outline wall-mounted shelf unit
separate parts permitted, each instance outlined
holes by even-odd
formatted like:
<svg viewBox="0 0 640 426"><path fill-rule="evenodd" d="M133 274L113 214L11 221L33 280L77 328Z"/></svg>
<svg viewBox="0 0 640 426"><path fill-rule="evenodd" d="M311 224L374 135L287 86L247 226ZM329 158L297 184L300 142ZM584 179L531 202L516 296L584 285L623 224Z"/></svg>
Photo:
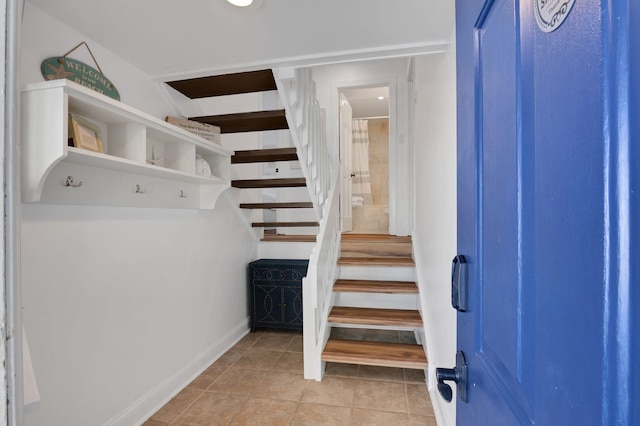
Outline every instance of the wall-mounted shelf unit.
<svg viewBox="0 0 640 426"><path fill-rule="evenodd" d="M219 195L230 186L230 161L231 151L154 117L65 79L27 85L22 94L22 198L24 202L67 204L204 209L213 208ZM103 143L103 153L68 146L70 113L96 126ZM198 155L210 165L212 176L204 176L196 173L196 159Z"/></svg>

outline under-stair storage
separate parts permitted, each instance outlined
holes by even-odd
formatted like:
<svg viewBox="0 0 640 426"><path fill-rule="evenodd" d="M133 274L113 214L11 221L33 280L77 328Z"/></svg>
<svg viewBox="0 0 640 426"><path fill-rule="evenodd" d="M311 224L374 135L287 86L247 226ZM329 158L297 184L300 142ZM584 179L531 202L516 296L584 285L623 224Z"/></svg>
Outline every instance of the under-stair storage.
<svg viewBox="0 0 640 426"><path fill-rule="evenodd" d="M23 201L62 204L71 204L208 209L213 208L218 197L230 184L230 151L186 131L68 80L62 79L29 85L22 93L22 171ZM80 131L91 149L77 147L84 141L72 131L74 127ZM204 161L209 167L198 168ZM69 146L74 136L74 146Z"/></svg>
<svg viewBox="0 0 640 426"><path fill-rule="evenodd" d="M275 259L262 259L250 263L248 267L248 280L250 300L250 311L251 331L255 332L258 327L267 328L302 330L303 322L302 280L307 274L308 260Z"/></svg>

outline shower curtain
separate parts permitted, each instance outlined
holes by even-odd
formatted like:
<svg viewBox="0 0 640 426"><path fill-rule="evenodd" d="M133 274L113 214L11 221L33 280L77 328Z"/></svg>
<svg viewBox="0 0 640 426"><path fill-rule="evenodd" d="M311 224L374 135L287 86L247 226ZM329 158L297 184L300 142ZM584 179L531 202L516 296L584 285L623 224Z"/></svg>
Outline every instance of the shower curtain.
<svg viewBox="0 0 640 426"><path fill-rule="evenodd" d="M373 205L370 181L369 156L368 120L353 120L352 132L353 136L352 143L352 172L355 176L352 179L352 184L353 206L364 205Z"/></svg>

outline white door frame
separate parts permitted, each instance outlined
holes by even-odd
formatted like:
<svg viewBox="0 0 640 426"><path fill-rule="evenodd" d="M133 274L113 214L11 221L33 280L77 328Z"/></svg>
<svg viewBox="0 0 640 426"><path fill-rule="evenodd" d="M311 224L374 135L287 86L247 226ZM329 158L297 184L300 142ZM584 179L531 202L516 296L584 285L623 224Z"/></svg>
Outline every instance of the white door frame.
<svg viewBox="0 0 640 426"><path fill-rule="evenodd" d="M340 181L340 228L342 232L353 231L352 184L352 134L352 110L351 106L343 93L339 93L339 121L338 125L339 147Z"/></svg>
<svg viewBox="0 0 640 426"><path fill-rule="evenodd" d="M20 277L20 223L21 219L20 206L20 160L18 147L20 138L20 106L19 81L20 47L19 38L24 0L7 0L0 21L4 66L0 73L0 79L5 90L2 100L2 112L0 120L4 121L4 132L0 138L0 161L2 172L4 202L3 209L3 244L0 248L0 258L4 265L4 274L2 282L3 291L0 291L1 306L4 311L0 321L0 328L2 332L1 356L5 362L0 363L0 389L7 404L0 404L0 424L23 425L22 320L22 307Z"/></svg>
<svg viewBox="0 0 640 426"><path fill-rule="evenodd" d="M330 115L335 121L334 125L337 132L339 129L339 93L343 90L387 86L389 87L389 234L394 235L408 235L409 229L404 230L402 226L398 226L399 210L404 210L400 208L400 204L406 204L407 215L409 206L407 203L403 203L399 198L400 191L397 190L398 186L403 184L399 178L399 170L403 166L399 164L398 159L405 156L399 154L400 146L398 134L398 119L397 114L398 110L397 79L393 77L391 78L375 79L332 84L331 89ZM404 185L408 187L409 182L404 182ZM402 145L406 148L407 144Z"/></svg>

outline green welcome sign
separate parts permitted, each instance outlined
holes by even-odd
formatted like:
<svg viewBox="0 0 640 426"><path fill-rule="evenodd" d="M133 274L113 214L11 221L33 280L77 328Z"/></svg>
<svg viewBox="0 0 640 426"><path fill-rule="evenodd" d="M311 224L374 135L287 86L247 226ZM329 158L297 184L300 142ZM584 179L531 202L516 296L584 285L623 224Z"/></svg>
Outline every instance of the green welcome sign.
<svg viewBox="0 0 640 426"><path fill-rule="evenodd" d="M107 78L101 72L90 66L84 63L74 59L66 57L52 57L44 60L41 65L41 71L45 80L66 79L82 85L107 96L119 101L120 97L119 93L111 81Z"/></svg>

